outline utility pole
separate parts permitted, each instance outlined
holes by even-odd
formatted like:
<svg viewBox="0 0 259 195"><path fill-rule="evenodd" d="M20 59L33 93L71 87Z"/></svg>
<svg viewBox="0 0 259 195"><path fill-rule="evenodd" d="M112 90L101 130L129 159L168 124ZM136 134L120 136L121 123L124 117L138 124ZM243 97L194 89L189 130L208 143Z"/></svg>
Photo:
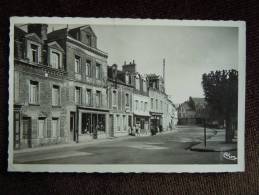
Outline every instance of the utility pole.
<svg viewBox="0 0 259 195"><path fill-rule="evenodd" d="M204 145L206 148L206 118L204 118Z"/></svg>

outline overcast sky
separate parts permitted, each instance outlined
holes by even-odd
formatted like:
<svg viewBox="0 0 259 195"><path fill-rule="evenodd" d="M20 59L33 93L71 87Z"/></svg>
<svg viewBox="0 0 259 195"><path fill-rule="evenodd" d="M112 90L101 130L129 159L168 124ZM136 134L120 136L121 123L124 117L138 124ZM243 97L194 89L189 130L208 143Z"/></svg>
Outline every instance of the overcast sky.
<svg viewBox="0 0 259 195"><path fill-rule="evenodd" d="M93 25L92 27L97 36L97 47L102 50L108 53L108 65L115 63L121 66L125 61L129 62L134 59L137 65L137 71L144 74L149 73L154 73L162 75L162 69L163 57L166 61L166 92L172 96L174 103L182 103L191 96L196 97L203 97L203 92L201 84L201 80L202 74L213 70L232 69L237 69L238 61L238 29L234 27L200 27L166 26L131 26ZM49 25L49 31L55 30L67 25ZM70 28L76 27L69 24Z"/></svg>

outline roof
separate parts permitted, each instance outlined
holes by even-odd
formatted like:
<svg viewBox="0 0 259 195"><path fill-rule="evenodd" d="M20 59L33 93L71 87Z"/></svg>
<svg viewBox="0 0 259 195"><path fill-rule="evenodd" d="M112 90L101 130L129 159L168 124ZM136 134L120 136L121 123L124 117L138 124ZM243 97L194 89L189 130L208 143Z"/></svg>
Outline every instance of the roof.
<svg viewBox="0 0 259 195"><path fill-rule="evenodd" d="M64 38L66 36L67 32L67 28L63 28L63 29L56 30L47 34L48 41L56 40L57 39Z"/></svg>
<svg viewBox="0 0 259 195"><path fill-rule="evenodd" d="M14 26L14 38L16 39L20 39L24 37L27 33L28 32L26 32L20 28L16 26Z"/></svg>
<svg viewBox="0 0 259 195"><path fill-rule="evenodd" d="M69 32L74 32L80 30L89 29L91 31L92 35L94 35L96 38L96 35L91 26L89 25L84 25L71 29L69 29Z"/></svg>

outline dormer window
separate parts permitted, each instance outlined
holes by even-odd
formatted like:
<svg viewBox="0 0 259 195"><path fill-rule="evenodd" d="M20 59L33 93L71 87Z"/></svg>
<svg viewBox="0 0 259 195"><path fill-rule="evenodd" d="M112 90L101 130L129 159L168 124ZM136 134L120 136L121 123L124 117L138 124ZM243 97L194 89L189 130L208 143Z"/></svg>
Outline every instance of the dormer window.
<svg viewBox="0 0 259 195"><path fill-rule="evenodd" d="M127 73L125 76L125 83L128 84L129 84L129 75Z"/></svg>
<svg viewBox="0 0 259 195"><path fill-rule="evenodd" d="M138 75L137 75L135 80L136 84L136 89L139 90L140 88L140 80Z"/></svg>
<svg viewBox="0 0 259 195"><path fill-rule="evenodd" d="M52 68L59 69L61 68L61 57L60 53L53 51L51 53L51 59L50 57L51 61L51 64Z"/></svg>
<svg viewBox="0 0 259 195"><path fill-rule="evenodd" d="M38 46L34 44L31 44L31 52L32 60L31 58L32 62L36 63L40 62L39 61L38 57L39 59L38 55L39 56L38 52L39 52Z"/></svg>
<svg viewBox="0 0 259 195"><path fill-rule="evenodd" d="M87 45L92 46L91 35L88 34L86 35Z"/></svg>
<svg viewBox="0 0 259 195"><path fill-rule="evenodd" d="M143 91L146 92L147 90L146 81L147 80L143 79Z"/></svg>

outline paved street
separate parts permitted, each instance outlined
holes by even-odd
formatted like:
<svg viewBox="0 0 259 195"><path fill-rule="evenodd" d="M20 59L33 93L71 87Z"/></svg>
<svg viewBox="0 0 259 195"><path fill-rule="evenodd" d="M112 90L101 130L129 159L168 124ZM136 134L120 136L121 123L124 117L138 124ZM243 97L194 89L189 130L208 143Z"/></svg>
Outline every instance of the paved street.
<svg viewBox="0 0 259 195"><path fill-rule="evenodd" d="M63 148L54 148L46 150L22 153L15 154L14 163L49 164L126 164L130 164L134 163L139 164L223 164L237 163L237 160L228 160L223 157L223 152L206 152L190 151L190 147L203 141L203 129L199 127L181 127L174 131L154 136L150 136L130 137L126 139L116 138L112 140L103 142ZM207 138L209 139L216 135L216 130L207 130ZM236 151L230 151L231 155L237 156Z"/></svg>

